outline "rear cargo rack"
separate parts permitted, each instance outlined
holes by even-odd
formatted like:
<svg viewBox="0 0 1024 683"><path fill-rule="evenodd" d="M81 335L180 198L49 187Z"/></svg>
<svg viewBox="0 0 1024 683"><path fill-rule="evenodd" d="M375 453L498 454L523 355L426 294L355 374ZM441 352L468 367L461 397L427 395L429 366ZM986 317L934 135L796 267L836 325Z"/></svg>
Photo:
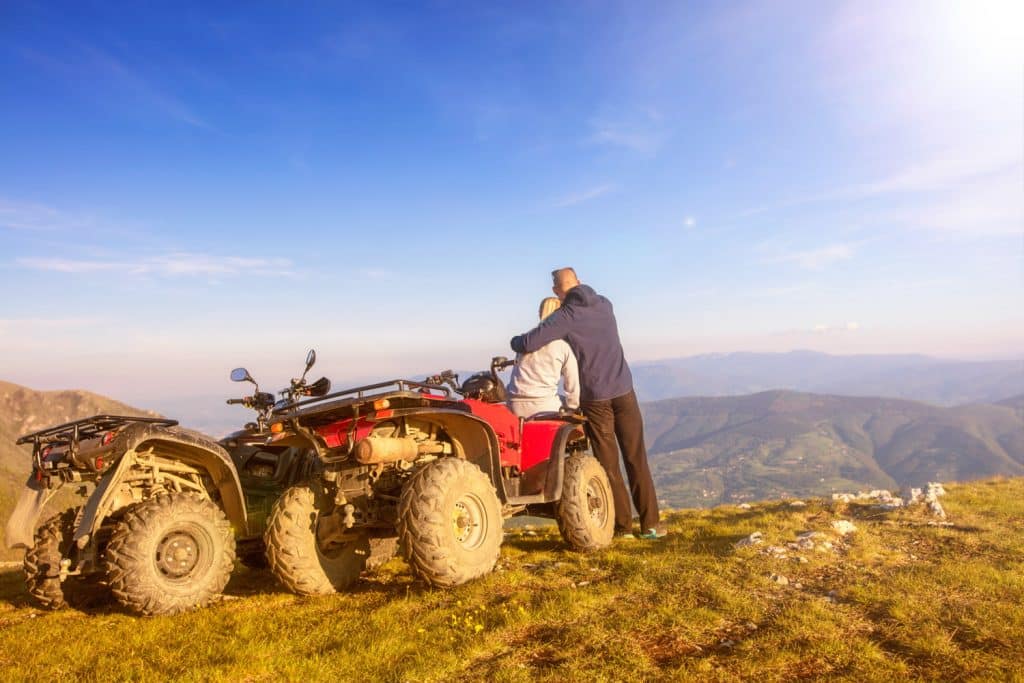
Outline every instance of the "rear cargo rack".
<svg viewBox="0 0 1024 683"><path fill-rule="evenodd" d="M347 396L354 399L361 399L365 397L367 392L395 386L397 391L429 390L443 392L444 398L449 398L453 395L451 389L447 386L405 379L396 379L388 381L352 388L300 401L286 407L282 412L289 413L298 408Z"/></svg>
<svg viewBox="0 0 1024 683"><path fill-rule="evenodd" d="M133 423L143 423L169 427L178 425L178 421L170 419L111 415L104 414L90 417L54 426L22 436L16 441L17 445L32 443L37 450L42 445L60 446L73 444L79 441L95 438L106 432L112 431Z"/></svg>

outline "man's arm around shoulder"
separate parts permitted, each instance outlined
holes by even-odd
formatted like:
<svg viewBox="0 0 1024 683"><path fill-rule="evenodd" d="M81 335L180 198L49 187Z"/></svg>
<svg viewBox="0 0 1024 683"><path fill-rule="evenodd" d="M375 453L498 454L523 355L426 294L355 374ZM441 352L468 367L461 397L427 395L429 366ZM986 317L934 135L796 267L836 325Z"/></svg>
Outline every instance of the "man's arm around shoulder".
<svg viewBox="0 0 1024 683"><path fill-rule="evenodd" d="M552 341L563 338L568 334L571 328L571 317L569 311L565 308L561 308L553 313L536 327L528 332L512 338L511 342L511 348L518 353L531 353L541 348Z"/></svg>

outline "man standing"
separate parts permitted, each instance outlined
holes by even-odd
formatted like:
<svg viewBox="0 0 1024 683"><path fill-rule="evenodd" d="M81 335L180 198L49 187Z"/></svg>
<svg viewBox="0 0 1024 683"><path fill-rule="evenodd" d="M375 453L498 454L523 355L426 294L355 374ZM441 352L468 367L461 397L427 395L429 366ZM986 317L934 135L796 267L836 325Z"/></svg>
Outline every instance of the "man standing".
<svg viewBox="0 0 1024 683"><path fill-rule="evenodd" d="M630 493L640 516L642 538L653 539L665 535L659 520L658 504L644 444L642 418L633 386L631 373L624 356L611 303L588 286L581 284L573 268L562 268L552 272L554 293L563 303L562 307L547 318L536 328L511 340L511 348L518 353L530 353L557 339L566 339L576 356L579 368L581 409L587 418L587 428L594 452L608 474L615 506L617 535L628 537L632 535L632 511ZM620 472L618 452L620 447L631 490L627 491Z"/></svg>

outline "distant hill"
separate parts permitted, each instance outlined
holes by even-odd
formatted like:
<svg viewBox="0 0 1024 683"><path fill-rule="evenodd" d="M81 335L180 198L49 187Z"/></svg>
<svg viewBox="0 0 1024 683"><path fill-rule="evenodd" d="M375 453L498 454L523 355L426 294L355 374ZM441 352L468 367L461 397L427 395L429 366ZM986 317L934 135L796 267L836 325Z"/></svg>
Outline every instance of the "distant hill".
<svg viewBox="0 0 1024 683"><path fill-rule="evenodd" d="M980 361L963 361L939 359L921 355L860 355L838 356L809 351L795 351L787 353L742 353L712 354L644 363L634 363L632 367L638 394L642 401L688 396L719 396L747 394L776 389L843 395L902 398L944 405L999 401L1008 397L1024 394L1024 360Z"/></svg>
<svg viewBox="0 0 1024 683"><path fill-rule="evenodd" d="M672 399L643 404L651 464L660 497L673 506L713 505L722 502L826 494L830 492L924 484L927 480L960 481L999 475L1024 476L1024 413L1008 403L1021 402L1021 396L1001 405L976 404L946 408L906 400L819 395L784 391L771 391L746 396Z"/></svg>
<svg viewBox="0 0 1024 683"><path fill-rule="evenodd" d="M0 559L12 556L5 548L3 542L3 529L19 492L29 474L32 453L28 447L14 445L19 436L48 426L102 413L145 416L156 416L153 412L141 410L102 396L88 392L75 390L41 392L11 383L0 381ZM20 557L20 553L12 554Z"/></svg>
<svg viewBox="0 0 1024 683"><path fill-rule="evenodd" d="M826 494L834 490L848 491L864 488L891 488L933 480L956 481L999 475L1024 476L1024 394L993 404L974 404L945 408L907 400L808 394L789 391L772 391L742 396L669 399L643 404L651 463L660 497L674 507L705 506L722 502ZM103 412L136 415L156 415L85 391L40 392L0 381L0 521L5 521L29 470L29 449L13 445L19 435L49 425Z"/></svg>

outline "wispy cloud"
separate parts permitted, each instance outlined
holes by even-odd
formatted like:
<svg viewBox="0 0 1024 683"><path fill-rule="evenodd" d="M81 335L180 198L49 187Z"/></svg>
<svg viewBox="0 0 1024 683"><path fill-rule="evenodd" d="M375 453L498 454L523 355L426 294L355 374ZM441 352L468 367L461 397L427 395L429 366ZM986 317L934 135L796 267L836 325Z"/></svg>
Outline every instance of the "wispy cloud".
<svg viewBox="0 0 1024 683"><path fill-rule="evenodd" d="M658 152L668 137L661 112L652 108L643 108L639 110L594 118L590 123L590 134L585 141L590 144L622 148L639 154L652 155Z"/></svg>
<svg viewBox="0 0 1024 683"><path fill-rule="evenodd" d="M21 202L0 198L0 228L23 231L48 231L88 227L93 224L91 220L76 216L42 204Z"/></svg>
<svg viewBox="0 0 1024 683"><path fill-rule="evenodd" d="M853 321L842 324L835 324L819 323L813 326L810 331L820 335L849 333L858 331L860 328L860 323Z"/></svg>
<svg viewBox="0 0 1024 683"><path fill-rule="evenodd" d="M211 129L210 125L179 97L152 78L145 76L139 67L130 65L96 46L80 43L67 46L61 58L29 48L20 49L23 56L50 71L82 81L102 84L107 87L89 89L90 96L103 99L112 104L134 103L168 118L196 128Z"/></svg>
<svg viewBox="0 0 1024 683"><path fill-rule="evenodd" d="M954 190L961 188L967 183L980 179L1013 175L1019 181L1021 162L1019 151L1005 146L985 153L965 153L961 150L950 150L941 156L906 166L889 174L861 182L796 196L777 202L751 208L740 212L740 217L820 203L829 203Z"/></svg>
<svg viewBox="0 0 1024 683"><path fill-rule="evenodd" d="M855 255L856 249L855 245L846 243L840 243L807 250L788 250L768 258L767 262L788 263L794 263L800 267L809 270L820 271L835 263L851 259Z"/></svg>
<svg viewBox="0 0 1024 683"><path fill-rule="evenodd" d="M554 206L559 208L572 206L587 202L603 196L616 190L617 186L613 184L601 184L581 191L566 195L558 199L554 202Z"/></svg>
<svg viewBox="0 0 1024 683"><path fill-rule="evenodd" d="M152 275L170 277L198 277L249 275L263 275L287 277L295 275L291 261L284 259L249 258L181 252L174 252L167 254L150 256L134 259L102 260L91 260L67 258L20 258L15 261L20 266L35 270L72 274L85 274L107 272L116 272L122 275Z"/></svg>

